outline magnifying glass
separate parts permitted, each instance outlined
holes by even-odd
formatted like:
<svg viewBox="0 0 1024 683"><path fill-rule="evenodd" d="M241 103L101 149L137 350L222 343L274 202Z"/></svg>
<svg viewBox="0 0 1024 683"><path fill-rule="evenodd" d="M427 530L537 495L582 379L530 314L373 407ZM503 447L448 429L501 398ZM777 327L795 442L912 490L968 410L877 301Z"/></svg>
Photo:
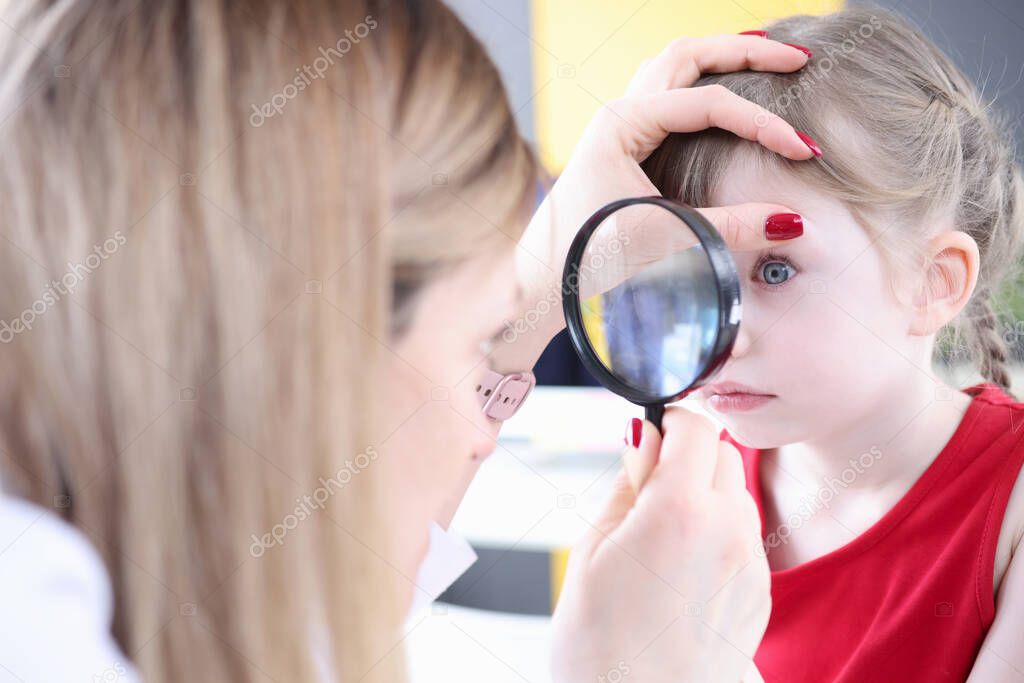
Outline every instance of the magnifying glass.
<svg viewBox="0 0 1024 683"><path fill-rule="evenodd" d="M676 201L657 196L623 199L609 203L594 213L580 229L569 249L563 274L563 309L569 335L582 363L602 385L645 409L645 417L660 429L665 405L681 399L707 382L726 361L735 341L741 317L740 285L736 267L728 248L712 224L695 209Z"/></svg>

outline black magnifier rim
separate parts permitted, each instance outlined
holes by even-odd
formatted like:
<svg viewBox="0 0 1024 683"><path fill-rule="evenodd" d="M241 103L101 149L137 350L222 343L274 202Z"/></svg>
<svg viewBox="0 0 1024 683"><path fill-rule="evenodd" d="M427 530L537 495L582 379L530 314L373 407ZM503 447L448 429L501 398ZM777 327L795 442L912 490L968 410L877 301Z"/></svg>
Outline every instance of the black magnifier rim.
<svg viewBox="0 0 1024 683"><path fill-rule="evenodd" d="M741 307L739 278L734 262L726 244L717 231L700 213L686 204L659 196L620 199L607 204L594 213L580 229L569 248L562 277L563 310L569 335L581 361L589 372L607 388L636 404L643 406L661 405L681 399L706 382L729 357L739 329ZM715 339L708 362L691 384L678 393L657 397L640 390L618 378L604 365L585 332L579 295L579 271L587 246L594 232L610 215L626 207L640 204L650 204L669 211L680 219L694 232L707 255L718 286L719 298L719 315Z"/></svg>

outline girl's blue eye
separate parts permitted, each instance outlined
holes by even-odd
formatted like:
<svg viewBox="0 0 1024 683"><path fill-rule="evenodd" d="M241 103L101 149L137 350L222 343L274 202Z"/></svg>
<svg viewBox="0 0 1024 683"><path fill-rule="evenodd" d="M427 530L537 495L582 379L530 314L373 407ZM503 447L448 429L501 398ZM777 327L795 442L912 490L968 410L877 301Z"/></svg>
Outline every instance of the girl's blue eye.
<svg viewBox="0 0 1024 683"><path fill-rule="evenodd" d="M788 263L781 261L767 261L761 267L761 276L764 282L769 285L779 285L784 283L795 274L795 269Z"/></svg>

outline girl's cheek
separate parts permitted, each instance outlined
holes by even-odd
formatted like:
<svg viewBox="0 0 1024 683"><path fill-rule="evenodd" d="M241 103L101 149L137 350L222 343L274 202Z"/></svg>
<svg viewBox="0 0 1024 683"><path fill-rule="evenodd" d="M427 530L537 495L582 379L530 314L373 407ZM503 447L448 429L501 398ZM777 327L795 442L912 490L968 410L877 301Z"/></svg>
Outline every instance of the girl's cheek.
<svg viewBox="0 0 1024 683"><path fill-rule="evenodd" d="M819 365L841 361L842 349L848 341L841 335L837 335L835 315L838 311L823 297L796 293L757 299L759 329L756 334L757 344L766 344L764 351L776 358L779 366L785 368L788 375L806 375L809 369Z"/></svg>
<svg viewBox="0 0 1024 683"><path fill-rule="evenodd" d="M809 295L800 281L797 280L781 288L767 289L756 283L747 283L741 290L743 314L743 319L757 319L762 326L785 320L793 313L795 308L801 306Z"/></svg>

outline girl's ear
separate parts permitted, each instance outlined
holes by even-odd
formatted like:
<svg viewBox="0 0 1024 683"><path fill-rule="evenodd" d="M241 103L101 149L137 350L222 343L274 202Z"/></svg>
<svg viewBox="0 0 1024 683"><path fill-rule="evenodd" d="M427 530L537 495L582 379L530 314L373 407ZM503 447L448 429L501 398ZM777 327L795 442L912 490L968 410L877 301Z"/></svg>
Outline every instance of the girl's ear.
<svg viewBox="0 0 1024 683"><path fill-rule="evenodd" d="M920 287L915 295L913 305L914 313L909 332L914 335L932 335L952 320L967 304L976 286L979 266L979 251L975 240L964 232L951 230L943 232L929 240Z"/></svg>

